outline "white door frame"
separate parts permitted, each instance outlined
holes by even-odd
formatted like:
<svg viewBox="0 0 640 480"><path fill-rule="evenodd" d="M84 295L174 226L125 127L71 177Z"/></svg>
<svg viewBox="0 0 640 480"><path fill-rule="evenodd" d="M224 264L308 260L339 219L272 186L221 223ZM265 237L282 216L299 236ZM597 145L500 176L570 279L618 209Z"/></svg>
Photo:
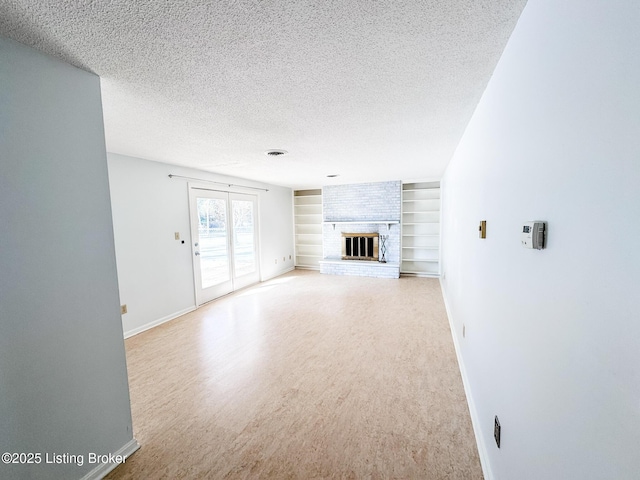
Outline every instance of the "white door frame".
<svg viewBox="0 0 640 480"><path fill-rule="evenodd" d="M253 284L259 283L261 279L260 270L260 241L259 218L259 195L242 192L216 189L209 186L195 183L188 183L188 193L189 215L191 238L191 248L194 288L194 296L196 308L216 298ZM198 230L199 222L194 221L197 215L197 206L195 200L197 191L210 192L209 198L216 198L225 199L227 207L227 247L230 281L209 288L206 295L201 287L200 261L198 261L199 251L199 235ZM234 250L234 232L232 204L233 200L248 200L253 202L254 241L255 263L255 272L240 277L236 276Z"/></svg>

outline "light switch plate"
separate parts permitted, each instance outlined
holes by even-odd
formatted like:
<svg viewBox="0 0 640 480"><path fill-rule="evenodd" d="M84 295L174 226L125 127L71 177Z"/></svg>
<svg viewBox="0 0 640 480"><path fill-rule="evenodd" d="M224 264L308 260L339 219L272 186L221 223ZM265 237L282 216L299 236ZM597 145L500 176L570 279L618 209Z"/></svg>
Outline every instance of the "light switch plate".
<svg viewBox="0 0 640 480"><path fill-rule="evenodd" d="M479 238L484 239L486 238L486 221L484 220L480 222L479 229Z"/></svg>

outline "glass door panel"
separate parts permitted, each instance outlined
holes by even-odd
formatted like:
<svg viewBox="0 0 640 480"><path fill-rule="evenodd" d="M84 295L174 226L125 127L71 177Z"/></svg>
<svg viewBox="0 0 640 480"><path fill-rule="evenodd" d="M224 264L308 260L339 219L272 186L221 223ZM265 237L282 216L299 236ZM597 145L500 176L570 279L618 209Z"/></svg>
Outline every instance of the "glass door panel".
<svg viewBox="0 0 640 480"><path fill-rule="evenodd" d="M190 188L190 207L194 278L195 283L196 303L200 305L220 296L224 295L233 291L231 264L230 229L229 230L228 194L199 188Z"/></svg>
<svg viewBox="0 0 640 480"><path fill-rule="evenodd" d="M230 193L231 211L233 226L233 271L234 289L241 288L259 281L258 240L257 217L257 196L244 194Z"/></svg>
<svg viewBox="0 0 640 480"><path fill-rule="evenodd" d="M236 277L238 277L253 273L256 269L254 235L255 237L254 221L253 202L241 200L233 200L232 204L234 236L234 272Z"/></svg>
<svg viewBox="0 0 640 480"><path fill-rule="evenodd" d="M230 280L229 255L227 238L228 234L227 227L227 204L226 200L197 197L197 207L199 223L198 227L199 247L199 257L202 283L202 288L208 288Z"/></svg>

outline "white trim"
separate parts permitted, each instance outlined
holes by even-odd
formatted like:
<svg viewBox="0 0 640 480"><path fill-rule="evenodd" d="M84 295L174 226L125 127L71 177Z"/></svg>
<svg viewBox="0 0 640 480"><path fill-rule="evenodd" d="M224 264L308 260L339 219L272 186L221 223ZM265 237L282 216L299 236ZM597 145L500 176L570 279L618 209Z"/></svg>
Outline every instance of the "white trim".
<svg viewBox="0 0 640 480"><path fill-rule="evenodd" d="M194 308L197 308L198 302L198 298L197 287L198 283L195 263L193 259L194 255L194 240L192 216L193 214L193 208L191 197L191 189L195 186L191 182L187 182L187 186L186 190L187 196L188 213L189 229L190 239L191 265L193 284L193 290Z"/></svg>
<svg viewBox="0 0 640 480"><path fill-rule="evenodd" d="M484 478L486 480L495 480L493 474L489 460L486 445L483 439L480 426L481 424L475 404L461 353L460 347L454 324L442 281L440 277L440 285L451 332L455 350L466 396L479 455Z"/></svg>
<svg viewBox="0 0 640 480"><path fill-rule="evenodd" d="M260 282L265 282L272 279L295 270L296 267L292 266L293 267L290 267L285 270L278 272L267 277L261 279ZM257 284L252 284L255 285Z"/></svg>
<svg viewBox="0 0 640 480"><path fill-rule="evenodd" d="M295 265L294 269L307 270L315 271L319 271L321 267L317 266L301 265Z"/></svg>
<svg viewBox="0 0 640 480"><path fill-rule="evenodd" d="M161 318L147 323L141 326L128 331L124 332L124 339L128 338L143 332L159 325L165 323L192 311L196 310L196 306L193 305L184 309Z"/></svg>
<svg viewBox="0 0 640 480"><path fill-rule="evenodd" d="M101 463L80 479L83 480L99 480L103 478L114 469L121 464L117 463ZM135 438L133 438L112 455L116 456L121 455L126 459L132 454L140 448L140 446Z"/></svg>
<svg viewBox="0 0 640 480"><path fill-rule="evenodd" d="M410 277L431 278L439 278L441 274L437 273L415 272L402 272L401 270L400 275L402 277Z"/></svg>

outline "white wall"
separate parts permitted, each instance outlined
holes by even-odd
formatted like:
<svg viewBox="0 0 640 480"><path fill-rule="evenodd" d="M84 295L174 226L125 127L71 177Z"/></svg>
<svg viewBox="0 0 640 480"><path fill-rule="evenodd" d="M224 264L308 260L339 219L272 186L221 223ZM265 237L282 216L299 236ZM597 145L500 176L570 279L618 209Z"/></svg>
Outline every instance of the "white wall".
<svg viewBox="0 0 640 480"><path fill-rule="evenodd" d="M261 279L265 280L293 269L293 232L292 193L291 189L230 177L225 177L201 171L109 153L108 162L121 302L127 304L128 312L122 318L125 336L129 336L176 317L195 308L195 296L192 264L187 180L167 177L172 174L264 188L269 192L244 189L235 190L246 193L259 193L259 211ZM174 239L174 232L179 232L184 244ZM212 188L228 189L213 184Z"/></svg>
<svg viewBox="0 0 640 480"><path fill-rule="evenodd" d="M462 364L489 477L503 480L604 479L638 479L640 474L640 302L637 290L640 285L640 47L640 4L634 0L530 0L443 179L443 287ZM521 223L530 220L548 221L548 248L541 251L526 250L520 244ZM498 450L493 439L493 418L497 413L502 423L502 446ZM477 231L479 220L487 220L487 239L479 240ZM462 338L462 324L466 325L466 338Z"/></svg>
<svg viewBox="0 0 640 480"><path fill-rule="evenodd" d="M99 78L17 43L0 37L0 225L2 230L0 254L0 452L29 452L42 454L41 463L28 465L0 464L0 478L79 479L97 466L88 463L88 453L109 454L124 448L129 452L137 446L133 437L115 261ZM46 455L55 453L84 456L82 467L74 463L46 464Z"/></svg>

